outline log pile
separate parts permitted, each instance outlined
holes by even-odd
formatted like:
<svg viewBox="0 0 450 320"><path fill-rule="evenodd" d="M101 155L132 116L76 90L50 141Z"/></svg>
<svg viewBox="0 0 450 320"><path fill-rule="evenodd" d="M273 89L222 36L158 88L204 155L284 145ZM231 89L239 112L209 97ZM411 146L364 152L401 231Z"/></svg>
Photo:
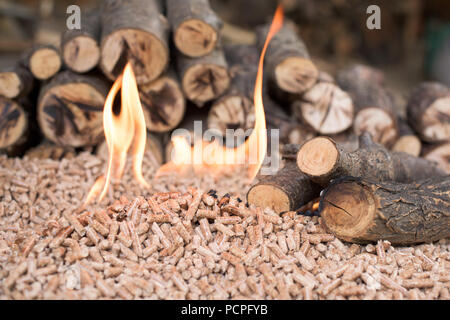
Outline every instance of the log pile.
<svg viewBox="0 0 450 320"><path fill-rule="evenodd" d="M65 30L61 36L60 49L50 45L34 46L23 54L14 66L0 72L0 152L12 155L22 154L29 140L40 136L33 131L37 125L45 143L52 143L65 150L82 149L101 146L104 141L102 109L113 80L121 74L126 63L131 62L138 85L148 131L158 149L157 163L161 163L170 145L164 145L171 131L183 125L190 116L197 113L206 120L208 127L224 135L227 129L251 130L255 123L253 94L259 56L270 26L265 23L256 28L256 43L249 45L224 44L222 40L222 22L211 8L208 0L104 0L100 9L84 15L81 30ZM268 129L279 129L285 165L275 176L264 177L248 191L248 202L264 207L270 207L278 213L296 210L319 196L321 188L333 185L333 181L348 176L361 179L349 189L356 190L360 187L373 193L369 199L376 199L374 213L382 209L379 199L389 194L376 191L384 186L400 197L409 190L404 184L432 178L437 190L425 183L416 184L420 194L424 187L431 197L438 192L445 172L449 173L450 137L450 88L438 83L423 83L413 90L407 104L406 117L401 116L380 71L364 65L354 65L341 70L334 76L317 69L294 23L287 19L280 32L276 34L269 45L265 59L263 98ZM415 241L426 241L437 237L418 237ZM448 209L448 199L443 197L443 209ZM325 203L325 195L333 193L322 192L321 203ZM322 204L322 212L332 212ZM424 216L430 209L422 208Z"/></svg>

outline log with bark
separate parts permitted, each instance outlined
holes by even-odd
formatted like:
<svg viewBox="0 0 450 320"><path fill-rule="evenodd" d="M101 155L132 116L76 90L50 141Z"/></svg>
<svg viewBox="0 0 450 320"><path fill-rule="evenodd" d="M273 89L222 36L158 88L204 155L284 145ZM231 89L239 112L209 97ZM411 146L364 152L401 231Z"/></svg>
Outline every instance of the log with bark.
<svg viewBox="0 0 450 320"><path fill-rule="evenodd" d="M270 175L266 176L250 188L247 194L247 202L256 206L264 208L268 207L278 213L295 210L318 196L321 190L320 186L311 181L306 175L299 171L295 161L295 146L289 145L285 145L282 151L282 157L286 160L283 168L278 171L275 175Z"/></svg>
<svg viewBox="0 0 450 320"><path fill-rule="evenodd" d="M188 57L180 53L177 53L177 65L178 73L181 79L181 84L186 97L193 102L199 107L203 107L205 103L215 99L224 93L228 88L230 84L230 78L227 64L223 50L219 47L217 47L207 55L201 57L193 58Z"/></svg>
<svg viewBox="0 0 450 320"><path fill-rule="evenodd" d="M84 75L73 73L69 71L65 71L60 73L41 89L39 96L38 103L37 117L42 132L47 139L62 146L68 146L77 147L94 145L100 142L104 135L102 123L102 113L105 100L109 90L110 84L104 80L104 78L89 74Z"/></svg>
<svg viewBox="0 0 450 320"><path fill-rule="evenodd" d="M244 131L253 129L255 124L255 118L253 98L254 96L254 86L256 79L259 56L259 50L253 45L229 45L224 47L226 58L230 68L231 83L229 89L219 98L213 103L208 115L207 121L209 129L213 129L225 137L227 129L241 129ZM279 129L280 142L285 143L301 143L314 136L313 132L293 119L284 111L282 107L273 100L265 93L263 99L266 117L267 129Z"/></svg>
<svg viewBox="0 0 450 320"><path fill-rule="evenodd" d="M28 114L20 103L6 98L0 97L0 150L9 154L15 153L15 149L22 146L26 143L30 133L29 128L30 124L29 123Z"/></svg>
<svg viewBox="0 0 450 320"><path fill-rule="evenodd" d="M293 23L286 20L282 28L273 38L269 45L265 59L266 71L270 81L274 87L286 92L294 94L301 94L312 87L317 80L318 74L318 70L310 58L307 48L298 34ZM269 31L270 25L264 25L257 30L259 47L262 47Z"/></svg>
<svg viewBox="0 0 450 320"><path fill-rule="evenodd" d="M185 99L176 74L172 69L156 80L148 84L140 86L139 91L141 101L144 113L147 129L153 132L167 132L177 127L184 117L186 105Z"/></svg>
<svg viewBox="0 0 450 320"><path fill-rule="evenodd" d="M353 122L354 112L354 107L353 102L349 94L342 90L334 83L325 78L326 80L319 81L310 89L305 92L300 99L292 104L293 113L303 122L307 124L318 133L326 135L333 134L337 134L345 131L350 128Z"/></svg>
<svg viewBox="0 0 450 320"><path fill-rule="evenodd" d="M81 29L66 30L62 35L61 42L61 50L64 63L66 67L75 72L84 73L90 71L98 65L100 58L100 48L99 44L101 31L100 16L98 12L88 12L82 16L81 23Z"/></svg>
<svg viewBox="0 0 450 320"><path fill-rule="evenodd" d="M428 83L423 83L413 90L409 99L407 107L407 114L408 122L420 137L424 141L432 143L450 141L450 89L446 86L439 83L430 82Z"/></svg>
<svg viewBox="0 0 450 320"><path fill-rule="evenodd" d="M359 148L353 152L349 152L336 143L331 138L325 137L317 137L307 142L300 147L296 159L299 170L307 175L315 182L325 186L329 184L331 180L344 176L362 177L376 181L394 181L406 183L415 181L419 181L431 177L438 177L446 174L433 163L422 158L418 158L402 152L391 152L379 144L373 142L369 133L364 133L359 140Z"/></svg>
<svg viewBox="0 0 450 320"><path fill-rule="evenodd" d="M176 47L184 54L190 57L198 57L203 56L211 52L216 46L220 37L219 33L223 24L214 11L211 9L209 0L167 0L167 14L173 33L173 40Z"/></svg>
<svg viewBox="0 0 450 320"><path fill-rule="evenodd" d="M443 142L443 143L432 145L428 145L424 146L422 154L423 157L428 160L437 163L438 167L446 172L450 175L450 142Z"/></svg>
<svg viewBox="0 0 450 320"><path fill-rule="evenodd" d="M243 129L243 131L254 128L255 117L253 100L254 90L254 85L256 80L259 52L255 46L251 45L230 45L224 47L225 56L229 66L229 72L231 79L229 89L218 99L213 103L207 118L208 128L216 130L224 136L226 129Z"/></svg>
<svg viewBox="0 0 450 320"><path fill-rule="evenodd" d="M382 144L387 147L391 147L397 138L398 130L396 115L394 109L394 103L393 98L389 92L381 85L377 74L370 75L370 69L361 72L360 66L353 66L338 72L337 81L340 87L349 93L353 100L355 108L355 117L353 126L356 134L359 135L364 132L370 132L374 141Z"/></svg>
<svg viewBox="0 0 450 320"><path fill-rule="evenodd" d="M146 84L154 80L160 76L167 67L169 59L168 34L169 27L165 17L161 14L162 10L159 0L105 0L101 10L102 33L101 38L101 67L106 76L112 80L121 74L127 62L131 62L135 73L138 84Z"/></svg>
<svg viewBox="0 0 450 320"><path fill-rule="evenodd" d="M391 182L378 183L365 179L351 178L345 178L334 181L322 194L319 209L324 225L339 238L346 241L360 243L374 242L380 240L387 240L393 244L404 245L435 241L450 237L450 175L411 184L406 184Z"/></svg>
<svg viewBox="0 0 450 320"><path fill-rule="evenodd" d="M31 72L19 62L15 65L11 67L8 67L0 71L0 96L12 99L27 96L31 91L33 87L34 82L34 78Z"/></svg>
<svg viewBox="0 0 450 320"><path fill-rule="evenodd" d="M404 152L417 157L419 156L421 152L422 144L419 138L412 130L404 119L398 117L397 121L399 130L399 137L391 149L394 151Z"/></svg>
<svg viewBox="0 0 450 320"><path fill-rule="evenodd" d="M23 65L27 67L33 75L36 78L40 80L47 80L51 78L58 73L62 65L62 60L59 53L59 50L55 47L51 45L37 45L32 48L25 53L21 60L22 60Z"/></svg>

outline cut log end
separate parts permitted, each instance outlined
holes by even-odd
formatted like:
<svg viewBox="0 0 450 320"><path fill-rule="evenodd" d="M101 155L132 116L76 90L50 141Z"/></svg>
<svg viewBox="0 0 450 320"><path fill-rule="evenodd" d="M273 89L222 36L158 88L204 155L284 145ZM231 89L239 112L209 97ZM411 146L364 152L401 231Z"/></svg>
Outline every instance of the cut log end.
<svg viewBox="0 0 450 320"><path fill-rule="evenodd" d="M450 139L450 97L445 97L436 100L428 109L424 112L422 120L423 133L422 133L424 140L432 142L444 141Z"/></svg>
<svg viewBox="0 0 450 320"><path fill-rule="evenodd" d="M19 76L16 72L10 71L12 72L4 72L0 73L0 95L10 99L17 97L21 92L22 85L22 81Z"/></svg>
<svg viewBox="0 0 450 320"><path fill-rule="evenodd" d="M103 40L101 52L101 66L105 74L112 80L118 77L122 72L127 62L131 62L136 78L138 84L146 84L158 78L168 65L168 49L162 41L150 33L135 29L121 29L112 33Z"/></svg>
<svg viewBox="0 0 450 320"><path fill-rule="evenodd" d="M396 124L391 114L388 112L380 108L372 108L368 107L358 112L355 118L354 123L354 128L355 132L359 137L363 132L367 132L371 134L373 141L383 145L387 147L391 146L395 141L397 137L398 132Z"/></svg>
<svg viewBox="0 0 450 320"><path fill-rule="evenodd" d="M46 138L60 145L65 146L77 147L95 145L103 138L102 114L103 106L106 97L105 93L97 91L94 87L86 83L68 83L55 86L45 91L39 100L38 109L38 119L40 127Z"/></svg>
<svg viewBox="0 0 450 320"><path fill-rule="evenodd" d="M150 131L157 132L167 132L176 127L182 120L185 113L185 98L177 81L171 77L167 76L163 76L155 81L140 87L140 95L147 127Z"/></svg>
<svg viewBox="0 0 450 320"><path fill-rule="evenodd" d="M404 152L417 157L419 156L421 152L422 144L420 140L417 136L413 135L405 135L401 137L395 142L395 143L392 149L392 151Z"/></svg>
<svg viewBox="0 0 450 320"><path fill-rule="evenodd" d="M302 146L297 154L297 167L304 173L311 176L320 177L331 173L336 166L339 160L339 153L335 143L331 139L324 137L317 137L307 142Z"/></svg>
<svg viewBox="0 0 450 320"><path fill-rule="evenodd" d="M288 57L275 67L275 80L278 86L283 90L290 93L302 93L312 87L317 80L319 71L311 60L299 57Z"/></svg>
<svg viewBox="0 0 450 320"><path fill-rule="evenodd" d="M203 21L196 19L190 19L181 23L174 33L174 42L177 48L184 54L190 57L201 57L211 52L216 46L218 39L218 31L211 26Z"/></svg>
<svg viewBox="0 0 450 320"><path fill-rule="evenodd" d="M63 54L62 54L65 65L72 70L76 72L82 73L87 72L93 69L99 63L100 57L100 49L97 42L93 38L86 36L78 36L65 43L63 49Z"/></svg>
<svg viewBox="0 0 450 320"><path fill-rule="evenodd" d="M46 80L50 78L56 74L60 69L62 64L60 55L56 49L48 47L44 47L37 50L33 53L29 59L29 66L30 70L37 79L42 80Z"/></svg>
<svg viewBox="0 0 450 320"><path fill-rule="evenodd" d="M240 95L229 95L224 97L215 103L214 103L209 112L207 122L208 120L208 128L216 130L221 134L225 135L227 129L242 129L245 131L254 127L255 119L252 101L247 97Z"/></svg>
<svg viewBox="0 0 450 320"><path fill-rule="evenodd" d="M27 116L25 112L21 106L17 103L11 100L4 98L0 98L0 149L5 149L9 147L13 146L22 142L23 138L28 127L28 123Z"/></svg>
<svg viewBox="0 0 450 320"><path fill-rule="evenodd" d="M301 118L317 132L326 135L339 133L349 129L353 122L354 106L350 96L333 83L321 82L315 85L305 93L301 101L297 101L292 108L301 108L300 112L296 112L296 114L301 114Z"/></svg>
<svg viewBox="0 0 450 320"><path fill-rule="evenodd" d="M191 100L199 106L203 106L204 103L218 97L226 91L230 84L230 79L227 68L213 64L195 64L188 69L187 69L183 76L182 85L187 96Z"/></svg>
<svg viewBox="0 0 450 320"><path fill-rule="evenodd" d="M337 184L330 187L322 198L321 205L321 216L327 228L338 237L346 241L355 241L355 239L364 238L368 228L371 226L375 212L375 206L374 199L371 192L356 182L344 182L346 183Z"/></svg>
<svg viewBox="0 0 450 320"><path fill-rule="evenodd" d="M248 202L262 208L270 208L276 212L283 212L291 210L292 206L290 202L289 197L283 190L275 186L269 185L255 185L248 193L247 198Z"/></svg>

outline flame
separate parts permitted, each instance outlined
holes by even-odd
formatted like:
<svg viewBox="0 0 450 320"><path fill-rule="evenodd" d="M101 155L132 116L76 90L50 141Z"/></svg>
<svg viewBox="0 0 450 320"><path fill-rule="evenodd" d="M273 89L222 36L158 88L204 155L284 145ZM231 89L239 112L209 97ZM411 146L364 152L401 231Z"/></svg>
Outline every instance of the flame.
<svg viewBox="0 0 450 320"><path fill-rule="evenodd" d="M136 179L141 185L148 188L149 184L145 180L142 173L142 163L144 155L147 134L144 114L142 108L135 76L130 63L125 66L123 74L114 83L106 99L103 114L103 126L109 155L106 176L100 176L94 184L86 198L85 205L91 202L100 192L99 201L103 200L108 190L111 180L120 180L124 172L128 151L132 146L132 156L133 172ZM113 109L114 99L121 88L121 106L119 114L116 115Z"/></svg>
<svg viewBox="0 0 450 320"><path fill-rule="evenodd" d="M236 148L228 148L221 145L216 141L206 142L201 139L195 141L193 147L183 136L176 136L171 139L173 149L171 161L160 168L156 176L169 172L186 170L185 166L192 163L196 173L206 170L214 175L219 175L229 167L239 164L248 163L248 179L253 180L256 176L263 163L267 150L267 144L266 123L262 93L264 58L269 44L272 38L283 27L283 9L280 4L276 11L264 45L260 56L254 92L255 125L251 134L245 142Z"/></svg>

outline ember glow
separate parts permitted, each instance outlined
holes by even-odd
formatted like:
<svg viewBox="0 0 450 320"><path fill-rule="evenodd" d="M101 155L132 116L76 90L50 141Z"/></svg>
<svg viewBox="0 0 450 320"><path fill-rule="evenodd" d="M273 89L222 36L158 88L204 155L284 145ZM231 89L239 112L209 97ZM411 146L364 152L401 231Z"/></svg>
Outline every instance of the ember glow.
<svg viewBox="0 0 450 320"><path fill-rule="evenodd" d="M134 73L129 62L125 68L122 76L117 79L113 85L106 99L103 114L103 123L106 141L109 155L106 175L99 177L90 191L85 202L86 205L91 202L95 197L99 196L98 200L101 201L105 196L108 190L111 180L120 180L123 174L126 162L128 150L132 147L133 167L133 172L136 179L142 186L149 187L142 174L142 161L144 156L147 133L144 115L139 97L138 89ZM119 113L114 111L114 101L121 88L121 105Z"/></svg>
<svg viewBox="0 0 450 320"><path fill-rule="evenodd" d="M211 142L206 142L201 139L194 141L193 147L184 137L178 136L173 137L171 142L174 149L172 153L171 161L158 170L158 175L175 171L182 171L186 165L193 164L195 171L197 172L205 170L214 175L220 175L223 170L236 165L243 164L247 164L248 170L248 178L253 181L262 165L267 152L267 139L266 124L262 92L263 82L263 74L264 58L269 44L274 35L282 28L283 22L283 10L281 4L276 11L269 31L260 57L254 93L255 121L255 125L251 134L245 142L236 148L228 148L222 145L215 140Z"/></svg>

